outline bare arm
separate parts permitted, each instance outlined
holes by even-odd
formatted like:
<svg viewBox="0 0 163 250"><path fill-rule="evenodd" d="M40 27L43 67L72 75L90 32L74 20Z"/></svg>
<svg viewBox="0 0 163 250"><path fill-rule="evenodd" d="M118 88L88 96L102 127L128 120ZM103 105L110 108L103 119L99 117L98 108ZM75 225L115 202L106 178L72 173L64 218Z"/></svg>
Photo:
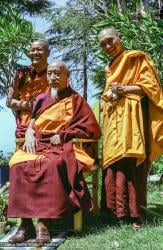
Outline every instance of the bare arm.
<svg viewBox="0 0 163 250"><path fill-rule="evenodd" d="M144 92L141 88L140 86L136 85L125 86L120 84L121 83L113 82L111 85L111 91L116 94L123 94L121 95L130 93L132 94L143 95L144 93Z"/></svg>
<svg viewBox="0 0 163 250"><path fill-rule="evenodd" d="M33 100L23 101L24 100L19 100L19 90L18 85L19 87L19 80L17 76L13 81L13 82L9 89L7 97L7 101L6 103L7 107L12 109L15 110L26 110L31 111L33 106Z"/></svg>
<svg viewBox="0 0 163 250"><path fill-rule="evenodd" d="M35 136L35 131L33 127L34 127L35 119L36 118L32 118L30 122L27 130L25 134L25 142L23 146L23 150L27 152L28 153L35 153L36 151L37 142Z"/></svg>

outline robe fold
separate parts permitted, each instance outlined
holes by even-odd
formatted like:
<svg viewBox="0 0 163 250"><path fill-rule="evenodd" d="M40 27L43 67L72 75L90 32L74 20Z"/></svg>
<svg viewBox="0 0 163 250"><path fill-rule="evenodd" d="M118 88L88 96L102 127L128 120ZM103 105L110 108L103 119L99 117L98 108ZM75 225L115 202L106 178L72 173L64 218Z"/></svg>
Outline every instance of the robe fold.
<svg viewBox="0 0 163 250"><path fill-rule="evenodd" d="M41 93L45 93L49 91L49 85L47 81L47 69L44 70L38 74L36 72L32 66L21 68L20 68L17 73L15 79L18 83L18 90L19 88L18 96L18 100L23 101L35 100L37 96ZM16 137L19 138L24 138L25 133L31 118L31 111L26 110L22 110L20 111L16 111L16 126L17 124L16 131Z"/></svg>
<svg viewBox="0 0 163 250"><path fill-rule="evenodd" d="M100 136L100 129L95 117L87 103L83 98L69 87L60 94L59 100L53 100L49 93L40 95L37 99L34 107L32 117L35 118L35 126L37 143L36 154L32 154L26 153L21 150L17 151L13 156L10 162L11 169L10 172L10 193L8 213L8 217L43 218L60 218L67 214L72 213L79 209L89 212L92 208L92 203L88 189L83 177L83 170L86 162L80 160L75 152L72 139L76 137L98 139ZM62 142L59 146L50 145L50 138L55 134L60 134Z"/></svg>
<svg viewBox="0 0 163 250"><path fill-rule="evenodd" d="M150 58L145 53L138 51L124 51L116 58L108 69L106 76L106 86L102 98L106 101L106 93L110 88L110 84L113 82L118 82L125 86L136 85L141 87L148 99L149 107L148 109L149 115L148 131L144 131L144 123L148 122L143 120L143 115L141 103L143 96L128 93L114 101L104 102L104 109L103 113L104 119L104 131L103 154L103 166L105 168L124 157L133 157L137 159L137 167L146 159L144 132L148 133L149 153L151 162L155 160L163 151L163 94L159 80L157 76L156 70Z"/></svg>
<svg viewBox="0 0 163 250"><path fill-rule="evenodd" d="M150 58L143 52L131 50L132 51L124 51L115 58L107 69L106 76L106 86L102 98L104 102L103 116L104 120L103 161L103 187L101 203L101 208L114 214L118 217L128 216L135 217L139 217L142 215L141 206L146 206L147 202L146 196L147 190L147 175L149 168L149 159L152 163L163 151L163 94L156 70ZM118 99L108 101L107 95L107 91L111 89L111 83L117 82L125 86L129 86L138 85L143 91L145 95L139 95L130 93L126 93L118 96Z"/></svg>

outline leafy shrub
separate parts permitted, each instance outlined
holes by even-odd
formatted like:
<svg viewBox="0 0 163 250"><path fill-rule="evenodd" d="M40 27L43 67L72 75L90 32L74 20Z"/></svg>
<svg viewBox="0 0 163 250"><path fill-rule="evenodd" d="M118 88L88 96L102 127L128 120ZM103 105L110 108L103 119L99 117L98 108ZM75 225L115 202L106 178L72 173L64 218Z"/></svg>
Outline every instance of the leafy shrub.
<svg viewBox="0 0 163 250"><path fill-rule="evenodd" d="M11 156L11 153L8 153L7 157L6 155L5 157L2 150L0 150L0 165L7 164L8 164L9 160Z"/></svg>
<svg viewBox="0 0 163 250"><path fill-rule="evenodd" d="M163 174L163 155L161 155L157 160L153 162L151 170L152 175L153 174Z"/></svg>
<svg viewBox="0 0 163 250"><path fill-rule="evenodd" d="M158 74L161 80L163 80L163 70L162 72L163 58L162 56L163 50L162 44L163 40L163 19L157 19L153 12L145 12L143 16L134 16L127 8L122 14L118 11L117 7L113 6L112 8L109 8L106 18L93 26L92 31L94 34L92 44L92 48L94 45L94 50L97 58L99 61L97 65L106 66L106 57L103 53L100 47L98 46L97 35L101 30L105 28L112 27L116 28L122 35L123 39L123 43L126 50L130 49L134 49L143 51L150 55L154 62L158 70ZM94 82L97 86L101 85L102 90L103 88L103 74L102 69L95 71ZM108 57L107 64L109 60Z"/></svg>
<svg viewBox="0 0 163 250"><path fill-rule="evenodd" d="M7 212L8 198L8 193L5 192L1 194L0 197L0 221L6 221L7 216Z"/></svg>

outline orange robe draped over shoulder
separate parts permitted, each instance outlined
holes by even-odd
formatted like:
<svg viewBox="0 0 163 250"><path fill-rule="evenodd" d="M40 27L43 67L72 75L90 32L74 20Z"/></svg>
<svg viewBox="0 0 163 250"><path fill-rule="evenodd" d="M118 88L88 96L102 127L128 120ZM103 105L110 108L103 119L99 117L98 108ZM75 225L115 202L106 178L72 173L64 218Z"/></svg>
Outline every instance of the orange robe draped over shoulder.
<svg viewBox="0 0 163 250"><path fill-rule="evenodd" d="M20 69L17 73L16 78L19 83L20 86L18 86L19 89L18 98L20 101L24 101L35 100L37 96L41 93L45 93L49 91L49 85L47 81L47 69L43 70L38 76L32 66L31 66ZM30 121L32 112L27 110L23 110L16 112L16 121L17 125L16 132L16 137L19 138L24 138L24 135Z"/></svg>
<svg viewBox="0 0 163 250"><path fill-rule="evenodd" d="M83 170L85 166L77 156L73 146L73 138L84 138L98 140L101 134L99 126L92 111L86 101L77 93L68 87L58 93L58 99L52 98L50 92L39 95L36 100L31 117L35 120L35 135L37 142L35 154L28 154L20 150L15 153L11 159L10 180L9 201L7 217L30 218L61 218L72 214L80 209L85 212L91 212L93 204L85 181L83 177ZM56 146L50 143L50 139L56 133L60 135L61 141L61 145Z"/></svg>
<svg viewBox="0 0 163 250"><path fill-rule="evenodd" d="M106 76L106 86L102 98L104 101L103 118L104 116L104 131L103 154L103 166L105 168L124 157L135 157L137 160L137 165L140 165L146 159L145 148L144 129L143 122L149 122L149 129L148 133L149 135L148 142L149 140L150 160L151 161L155 160L163 151L163 94L156 70L150 58L143 52L131 50L132 51L125 51L116 58L108 69ZM149 121L143 121L143 117L141 103L142 96L134 94L127 94L113 101L106 102L106 93L109 89L112 82L118 82L124 85L139 85L142 89L149 100Z"/></svg>
<svg viewBox="0 0 163 250"><path fill-rule="evenodd" d="M35 124L35 129L40 132L45 133L56 133L64 126L69 122L72 117L73 113L72 104L72 97L68 97L60 101L48 108L36 119ZM12 157L9 164L11 168L14 164L16 164L30 160L34 160L43 158L45 157L42 153L41 155L31 153L27 153L22 150L17 150ZM76 159L85 164L85 166L84 170L89 170L89 168L93 166L94 162L94 158L93 160L84 150L80 149L74 145L73 146L73 147L75 154Z"/></svg>

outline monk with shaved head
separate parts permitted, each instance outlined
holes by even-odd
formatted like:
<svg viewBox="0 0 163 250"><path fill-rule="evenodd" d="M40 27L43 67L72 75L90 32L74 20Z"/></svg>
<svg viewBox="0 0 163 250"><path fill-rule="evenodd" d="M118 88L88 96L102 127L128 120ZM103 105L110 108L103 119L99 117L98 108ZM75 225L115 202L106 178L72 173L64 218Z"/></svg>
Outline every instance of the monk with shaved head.
<svg viewBox="0 0 163 250"><path fill-rule="evenodd" d="M92 205L89 192L83 177L83 170L88 169L93 166L94 160L83 151L76 148L73 142L73 138L85 138L98 139L100 136L100 129L95 117L87 103L81 96L70 87L68 83L70 73L66 64L62 61L54 61L47 67L47 78L50 88L48 93L39 95L36 99L32 113L32 118L25 135L25 142L22 148L13 155L10 161L10 194L8 210L8 217L18 217L22 218L22 222L16 234L9 239L11 243L23 242L34 237L39 245L46 243L50 240L49 225L49 220L61 218L67 215L71 215L80 209L86 212L92 211ZM38 218L38 222L35 229L31 218Z"/></svg>
<svg viewBox="0 0 163 250"><path fill-rule="evenodd" d="M43 40L35 40L30 44L29 53L29 57L31 61L31 65L19 68L18 69L15 77L13 80L11 85L9 89L7 100L7 106L13 110L15 115L16 121L16 140L17 144L21 144L25 135L25 133L30 121L33 105L36 98L40 93L46 93L49 89L49 85L47 81L47 64L48 66L47 60L50 52L49 47L47 42Z"/></svg>
<svg viewBox="0 0 163 250"><path fill-rule="evenodd" d="M163 131L163 95L159 79L154 65L148 55L143 52L134 50L125 50L123 46L121 35L115 28L107 28L100 31L98 37L100 45L104 53L110 57L111 61L106 67L106 85L102 97L104 105L103 110L104 123L103 158L103 177L102 207L111 217L115 217L119 220L125 221L131 219L134 229L138 229L142 227L142 223L141 219L142 213L142 207L146 207L146 191L147 175L149 167L149 163L156 159L163 151L162 145Z"/></svg>

